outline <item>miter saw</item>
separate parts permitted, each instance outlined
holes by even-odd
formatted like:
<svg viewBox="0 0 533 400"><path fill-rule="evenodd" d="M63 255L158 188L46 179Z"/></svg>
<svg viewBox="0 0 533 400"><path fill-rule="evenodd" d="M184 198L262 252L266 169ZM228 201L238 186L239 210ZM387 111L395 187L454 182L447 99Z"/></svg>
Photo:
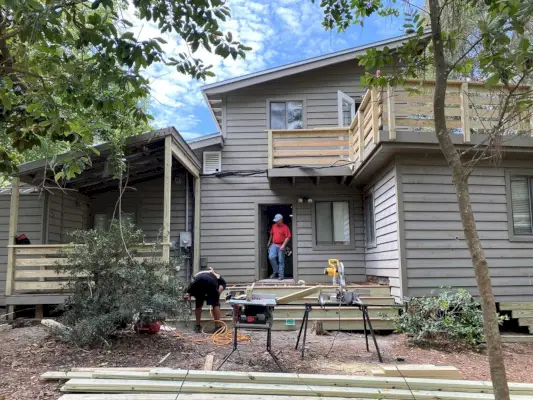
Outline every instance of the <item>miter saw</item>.
<svg viewBox="0 0 533 400"><path fill-rule="evenodd" d="M361 301L359 296L360 295L353 291L347 291L346 288L345 272L343 263L336 259L328 259L328 267L324 269L324 274L332 277L333 285L338 287L333 291L329 290L327 291L321 290L318 298L320 306L323 307L329 303L335 303L341 305L349 305L360 304Z"/></svg>

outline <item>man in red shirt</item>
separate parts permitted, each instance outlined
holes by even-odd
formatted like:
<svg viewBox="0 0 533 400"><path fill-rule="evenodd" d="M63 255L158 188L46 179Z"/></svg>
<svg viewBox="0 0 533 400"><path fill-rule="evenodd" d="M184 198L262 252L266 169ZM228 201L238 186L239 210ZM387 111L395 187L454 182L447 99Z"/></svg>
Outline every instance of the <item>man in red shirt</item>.
<svg viewBox="0 0 533 400"><path fill-rule="evenodd" d="M288 242L291 238L291 233L289 228L283 221L283 216L280 214L276 214L273 220L274 224L272 226L268 243L269 254L268 256L273 269L273 273L269 279L274 279L277 275L279 280L284 280L285 254L285 248Z"/></svg>

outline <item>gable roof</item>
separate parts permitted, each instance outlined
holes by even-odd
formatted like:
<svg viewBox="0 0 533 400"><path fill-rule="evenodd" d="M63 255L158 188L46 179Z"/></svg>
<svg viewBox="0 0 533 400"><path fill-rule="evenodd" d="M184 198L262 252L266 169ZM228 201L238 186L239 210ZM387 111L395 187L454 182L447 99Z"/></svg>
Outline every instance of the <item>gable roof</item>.
<svg viewBox="0 0 533 400"><path fill-rule="evenodd" d="M222 102L221 95L227 92L296 74L331 65L347 61L352 60L357 56L362 55L370 48L383 48L386 46L390 48L395 48L399 47L406 41L415 35L403 35L385 40L371 43L324 55L276 67L203 86L201 89L210 109L211 113L219 128L221 128L222 116Z"/></svg>

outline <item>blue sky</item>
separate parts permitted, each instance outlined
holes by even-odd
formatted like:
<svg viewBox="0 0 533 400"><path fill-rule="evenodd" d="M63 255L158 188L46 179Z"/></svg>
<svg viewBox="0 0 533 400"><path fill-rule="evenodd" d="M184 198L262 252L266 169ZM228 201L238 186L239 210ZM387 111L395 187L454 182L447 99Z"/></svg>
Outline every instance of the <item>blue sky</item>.
<svg viewBox="0 0 533 400"><path fill-rule="evenodd" d="M180 74L172 68L161 65L153 66L145 72L150 77L152 92L150 102L150 112L154 117L153 126L157 128L174 125L185 139L189 139L218 131L199 90L204 84L215 82L285 64L381 40L402 34L403 19L373 17L366 20L364 27L354 26L344 33L326 32L321 24L323 14L318 4L313 4L311 0L227 0L232 12L232 18L224 24L224 28L231 31L240 40L252 48L245 60L224 59L200 50L198 54L206 64L213 64L216 77L205 82L196 80ZM162 36L154 25L136 20L136 28L140 39L161 36L167 40L164 50L171 55L184 49L178 39L173 35Z"/></svg>

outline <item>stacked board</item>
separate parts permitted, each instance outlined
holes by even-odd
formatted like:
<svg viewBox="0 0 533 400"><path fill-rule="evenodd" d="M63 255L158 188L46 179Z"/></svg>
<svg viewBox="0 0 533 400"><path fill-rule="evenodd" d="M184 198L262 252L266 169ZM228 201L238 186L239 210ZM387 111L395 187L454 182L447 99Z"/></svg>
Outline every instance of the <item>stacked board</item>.
<svg viewBox="0 0 533 400"><path fill-rule="evenodd" d="M412 378L441 379L461 379L462 377L460 372L455 366L437 366L430 364L423 365L415 364L405 364L401 365L386 365L380 366L380 369L372 371L373 376Z"/></svg>
<svg viewBox="0 0 533 400"><path fill-rule="evenodd" d="M137 368L133 369L119 368L86 368L73 370L69 372L47 372L40 377L44 380L67 380L61 389L65 394L58 400L233 400L246 400L252 398L256 400L302 400L321 399L325 400L358 399L379 399L398 400L402 399L433 400L494 400L491 382L458 380L357 376L263 373L243 372L179 370L158 368ZM533 384L517 383L509 383L511 400L533 400Z"/></svg>
<svg viewBox="0 0 533 400"><path fill-rule="evenodd" d="M533 302L501 302L500 305L500 311L511 311L513 319L517 319L520 326L528 327L530 334L533 334Z"/></svg>

